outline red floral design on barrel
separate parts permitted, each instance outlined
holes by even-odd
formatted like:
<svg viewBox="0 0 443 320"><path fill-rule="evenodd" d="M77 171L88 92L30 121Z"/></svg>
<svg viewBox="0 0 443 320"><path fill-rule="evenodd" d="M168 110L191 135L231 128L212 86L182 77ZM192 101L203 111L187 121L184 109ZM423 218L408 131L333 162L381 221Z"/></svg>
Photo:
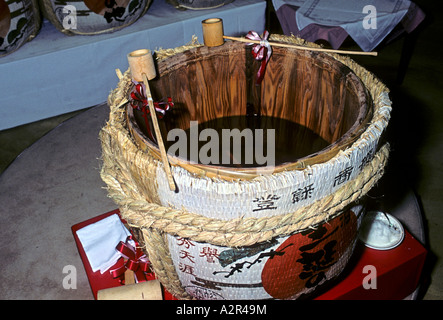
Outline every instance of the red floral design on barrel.
<svg viewBox="0 0 443 320"><path fill-rule="evenodd" d="M276 251L284 251L284 255L276 255L267 261L263 269L262 276L262 281L264 289L273 297L279 299L287 299L299 293L306 288L314 288L326 280L328 280L328 272L345 252L355 239L357 234L357 219L355 214L350 209L333 219L315 227L293 235L283 242ZM342 271L338 270L337 274Z"/></svg>

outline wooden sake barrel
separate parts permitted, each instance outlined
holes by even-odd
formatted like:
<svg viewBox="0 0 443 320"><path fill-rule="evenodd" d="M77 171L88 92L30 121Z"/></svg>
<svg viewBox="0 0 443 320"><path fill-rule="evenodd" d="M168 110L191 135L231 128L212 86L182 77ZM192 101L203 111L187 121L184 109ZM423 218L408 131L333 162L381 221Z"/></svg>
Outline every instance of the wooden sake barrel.
<svg viewBox="0 0 443 320"><path fill-rule="evenodd" d="M37 0L20 0L16 1L0 0L0 56L6 55L20 48L25 43L33 39L39 32L41 24L41 19Z"/></svg>
<svg viewBox="0 0 443 320"><path fill-rule="evenodd" d="M238 168L198 163L170 154L171 171L177 186L175 191L170 190L158 148L146 134L142 115L131 106L123 104L134 88L129 71L122 77L117 88L109 96L110 120L101 132L103 155L102 179L107 183L109 195L119 206L122 215L130 224L144 246L159 280L177 298L218 299L294 299L313 294L322 286L334 279L342 272L353 252L361 219L364 213L364 197L381 176L388 157L388 145L380 142L389 120L391 107L387 89L377 78L348 58L316 52L274 47L263 82L257 87L254 76L260 63L249 58L251 48L241 43L228 42L220 46L211 48L200 46L185 50L178 48L175 54L158 52L158 77L149 82L154 101L170 96L174 102L174 111L163 124L165 133L176 128L188 129L191 120L202 123L215 119L246 114L252 106L266 116L277 117L306 126L329 143L326 147L313 154L269 168ZM279 41L300 43L295 38L279 37Z"/></svg>
<svg viewBox="0 0 443 320"><path fill-rule="evenodd" d="M151 91L158 100L171 95L178 111L165 122L164 141L168 131L175 128L188 129L192 120L202 123L218 118L247 114L248 105L260 110L261 116L273 116L300 124L310 129L330 144L325 149L300 159L271 168L272 173L305 168L316 163L325 162L353 143L367 127L373 112L371 99L360 79L347 67L334 61L330 56L311 52L303 52L275 47L261 87L256 85L255 78L259 64L250 58L250 48L241 43L229 42L218 48L201 47L175 55L173 59L167 59L158 65L160 75L157 79L150 82ZM252 178L257 176L257 168L230 168L214 165L203 165L170 155L171 161L195 173L227 178ZM127 105L128 125L134 137L142 149L148 148L160 158L160 152L156 144L146 137L146 126L141 113Z"/></svg>
<svg viewBox="0 0 443 320"><path fill-rule="evenodd" d="M70 0L66 1L48 0L39 0L43 15L59 30L65 34L70 35L92 35L112 32L128 26L137 21L140 17L144 15L152 2L152 0Z"/></svg>

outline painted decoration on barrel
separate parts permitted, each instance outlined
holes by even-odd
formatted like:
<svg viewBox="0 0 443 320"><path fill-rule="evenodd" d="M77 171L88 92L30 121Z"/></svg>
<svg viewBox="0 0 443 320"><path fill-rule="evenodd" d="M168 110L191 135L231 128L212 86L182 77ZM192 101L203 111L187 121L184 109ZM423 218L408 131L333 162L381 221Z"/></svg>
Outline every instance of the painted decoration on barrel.
<svg viewBox="0 0 443 320"><path fill-rule="evenodd" d="M0 56L1 56L11 53L19 48L27 41L32 39L38 33L40 26L40 17L38 13L37 3L32 0L0 0Z"/></svg>
<svg viewBox="0 0 443 320"><path fill-rule="evenodd" d="M84 0L85 5L95 13L101 15L105 18L108 23L112 22L112 19L117 19L115 20L121 19L125 12L125 10L130 0Z"/></svg>
<svg viewBox="0 0 443 320"><path fill-rule="evenodd" d="M69 35L78 34L90 34L90 35L114 31L133 23L141 17L147 10L152 0L40 0L42 9L48 19L62 32Z"/></svg>
<svg viewBox="0 0 443 320"><path fill-rule="evenodd" d="M0 46L2 45L8 33L10 28L11 20L10 11L8 6L5 1L6 0L0 0Z"/></svg>
<svg viewBox="0 0 443 320"><path fill-rule="evenodd" d="M192 296L197 299L237 299L297 299L303 294L309 294L315 291L317 287L339 275L344 268L352 253L355 243L360 218L363 211L362 206L355 206L350 210L346 211L335 218L302 232L247 247L233 248L216 246L206 243L201 243L168 234L171 256L183 287Z"/></svg>
<svg viewBox="0 0 443 320"><path fill-rule="evenodd" d="M295 295L305 288L314 288L327 278L327 273L345 252L355 237L357 229L357 220L355 214L348 211L334 219L317 227L292 235L278 247L275 251L283 254L277 254L266 262L262 274L263 287L272 297L280 299L285 299Z"/></svg>

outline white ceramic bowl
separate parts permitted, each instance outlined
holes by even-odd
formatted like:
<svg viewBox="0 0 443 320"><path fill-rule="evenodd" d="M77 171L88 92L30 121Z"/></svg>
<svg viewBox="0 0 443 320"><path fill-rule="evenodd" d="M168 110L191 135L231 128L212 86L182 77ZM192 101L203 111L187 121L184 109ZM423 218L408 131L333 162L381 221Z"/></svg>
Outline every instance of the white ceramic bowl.
<svg viewBox="0 0 443 320"><path fill-rule="evenodd" d="M388 250L396 247L404 240L404 229L401 223L396 218L389 214L378 211L368 211L363 219L359 234L359 239L369 248L380 250Z"/></svg>

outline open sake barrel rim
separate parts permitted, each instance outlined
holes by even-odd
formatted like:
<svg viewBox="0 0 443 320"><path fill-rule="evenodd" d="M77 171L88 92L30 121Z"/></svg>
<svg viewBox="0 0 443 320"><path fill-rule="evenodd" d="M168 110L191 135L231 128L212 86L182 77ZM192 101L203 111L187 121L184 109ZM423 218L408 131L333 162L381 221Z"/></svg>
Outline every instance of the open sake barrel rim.
<svg viewBox="0 0 443 320"><path fill-rule="evenodd" d="M311 154L293 161L270 167L230 167L218 165L208 165L196 163L176 156L168 153L168 158L171 165L175 166L179 166L190 172L199 176L205 176L211 178L216 178L230 181L238 179L249 180L261 175L293 170L302 170L312 165L327 162L335 156L341 151L346 149L359 139L362 133L367 129L373 116L373 102L369 93L359 77L352 71L346 75L348 83L352 85L354 90L357 94L359 103L359 113L353 125L342 135L335 141L316 153ZM199 47L193 48L183 53L179 53L158 62L158 72L160 77L171 72L187 64L204 59L206 55L214 55L215 50L217 55L232 54L232 49L239 48L243 51L244 44L233 42L228 42L221 46L212 48L204 47ZM161 161L161 156L159 148L145 135L137 124L132 106L128 103L126 107L126 120L131 134L139 148L144 151L148 151L155 158ZM344 65L326 53L319 53L315 52L315 57L327 61L329 65L337 64ZM295 54L296 49L275 47L272 52L291 53ZM309 54L309 52L301 51L296 54Z"/></svg>

